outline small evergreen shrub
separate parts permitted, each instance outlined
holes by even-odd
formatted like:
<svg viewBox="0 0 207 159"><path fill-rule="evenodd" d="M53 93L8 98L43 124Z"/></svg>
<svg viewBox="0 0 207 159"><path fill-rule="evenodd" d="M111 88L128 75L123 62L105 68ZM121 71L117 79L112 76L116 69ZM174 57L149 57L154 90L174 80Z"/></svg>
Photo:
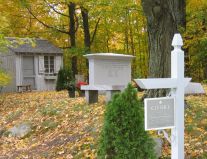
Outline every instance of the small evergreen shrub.
<svg viewBox="0 0 207 159"><path fill-rule="evenodd" d="M68 85L71 81L73 81L72 71L71 71L67 69L61 68L58 73L57 81L56 86L56 91L60 91L66 89L67 89Z"/></svg>
<svg viewBox="0 0 207 159"><path fill-rule="evenodd" d="M138 100L137 95L137 91L129 84L123 93L117 94L114 95L112 101L107 104L105 114L104 123L101 135L98 152L98 158L103 159L155 159L154 145L154 141L149 137L147 133L144 129L144 115L142 102Z"/></svg>

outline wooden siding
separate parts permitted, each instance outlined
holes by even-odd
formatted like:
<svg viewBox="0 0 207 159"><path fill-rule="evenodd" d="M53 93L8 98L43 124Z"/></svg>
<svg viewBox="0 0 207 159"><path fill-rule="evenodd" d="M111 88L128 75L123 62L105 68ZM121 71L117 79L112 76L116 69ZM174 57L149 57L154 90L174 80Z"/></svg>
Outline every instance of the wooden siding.
<svg viewBox="0 0 207 159"><path fill-rule="evenodd" d="M27 76L28 70L23 69L26 68L29 63L25 63L26 66L25 67L23 62L25 57L29 56L34 57L34 69L32 82L34 83L35 87L32 88L35 89L39 91L50 90L54 90L56 86L56 83L57 75L52 78L54 79L49 79L45 77L44 72L40 73L39 70L40 64L44 66L43 64L39 62L39 56L49 55L47 54L29 54L23 53L25 54L14 53L10 53L8 54L4 54L0 56L0 59L4 62L0 65L12 76L12 82L1 91L6 92L15 92L16 90L16 86L19 85L25 84L25 79L24 81L25 72ZM59 69L63 66L63 57L58 55L52 55L55 56L55 73L58 73Z"/></svg>
<svg viewBox="0 0 207 159"><path fill-rule="evenodd" d="M2 92L12 92L16 91L16 69L15 54L14 54L9 51L6 53L0 54L0 58L1 64L0 62L0 67L4 70L11 76L11 80L8 86L4 87L2 90Z"/></svg>

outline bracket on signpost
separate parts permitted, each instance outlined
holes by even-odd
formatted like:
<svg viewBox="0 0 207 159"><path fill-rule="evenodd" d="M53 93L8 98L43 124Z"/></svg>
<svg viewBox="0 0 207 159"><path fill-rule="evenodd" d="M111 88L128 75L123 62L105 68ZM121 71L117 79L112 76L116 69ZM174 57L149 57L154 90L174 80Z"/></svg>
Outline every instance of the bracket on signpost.
<svg viewBox="0 0 207 159"><path fill-rule="evenodd" d="M169 137L168 133L164 130L158 130L158 135L161 135L163 133L164 136L171 145L171 141L172 137L169 138Z"/></svg>

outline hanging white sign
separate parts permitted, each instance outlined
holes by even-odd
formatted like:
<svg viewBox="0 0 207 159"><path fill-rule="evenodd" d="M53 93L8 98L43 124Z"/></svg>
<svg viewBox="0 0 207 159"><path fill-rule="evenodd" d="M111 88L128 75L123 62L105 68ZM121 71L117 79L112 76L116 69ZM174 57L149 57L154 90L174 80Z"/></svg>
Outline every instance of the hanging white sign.
<svg viewBox="0 0 207 159"><path fill-rule="evenodd" d="M170 97L165 97L161 98L147 98L144 100L145 112L145 130L155 130L173 128L175 125L175 99Z"/></svg>

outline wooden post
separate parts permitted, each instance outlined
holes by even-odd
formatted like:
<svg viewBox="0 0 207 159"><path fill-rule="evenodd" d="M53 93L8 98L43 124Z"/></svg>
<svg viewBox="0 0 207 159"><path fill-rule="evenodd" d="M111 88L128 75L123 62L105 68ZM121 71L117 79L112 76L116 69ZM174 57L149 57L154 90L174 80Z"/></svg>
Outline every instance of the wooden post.
<svg viewBox="0 0 207 159"><path fill-rule="evenodd" d="M176 107L175 112L176 116L175 121L175 128L172 128L171 131L171 158L174 159L184 159L184 85L183 87L184 81L184 53L181 49L183 42L180 34L175 34L172 43L172 47L173 45L174 49L171 53L171 78L176 78L177 80L177 87L175 91L172 90L174 93L176 100Z"/></svg>
<svg viewBox="0 0 207 159"><path fill-rule="evenodd" d="M171 159L184 159L184 89L187 85L191 79L192 78L184 78L184 53L181 49L181 48L183 44L182 38L180 34L175 34L172 42L172 46L174 46L174 50L171 53L171 78L145 79L135 79L135 80L140 87L144 89L154 89L167 88L171 88L171 96L175 97L175 127L171 129Z"/></svg>

